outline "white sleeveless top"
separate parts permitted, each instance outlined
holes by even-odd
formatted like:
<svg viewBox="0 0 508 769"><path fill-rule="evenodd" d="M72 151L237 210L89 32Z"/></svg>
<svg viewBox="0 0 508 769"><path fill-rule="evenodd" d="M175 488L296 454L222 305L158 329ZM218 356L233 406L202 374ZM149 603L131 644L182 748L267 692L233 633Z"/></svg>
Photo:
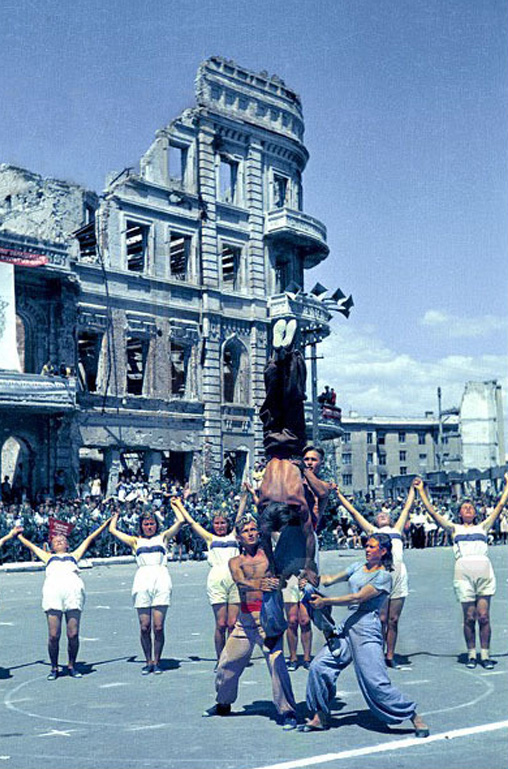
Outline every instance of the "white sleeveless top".
<svg viewBox="0 0 508 769"><path fill-rule="evenodd" d="M53 553L46 563L45 570L47 578L55 578L65 580L66 575L75 574L79 574L79 570L77 560L71 555L67 553L61 555Z"/></svg>
<svg viewBox="0 0 508 769"><path fill-rule="evenodd" d="M135 553L136 562L138 567L151 566L167 566L168 555L168 551L162 535L156 535L150 538L137 537L137 545Z"/></svg>
<svg viewBox="0 0 508 769"><path fill-rule="evenodd" d="M239 555L239 548L235 533L233 533L223 536L212 535L212 541L208 547L207 561L212 568L228 568L228 563L230 559Z"/></svg>
<svg viewBox="0 0 508 769"><path fill-rule="evenodd" d="M453 536L453 548L456 559L471 557L483 557L488 558L488 538L483 526L479 524L468 526L461 524L455 524Z"/></svg>
<svg viewBox="0 0 508 769"><path fill-rule="evenodd" d="M393 563L395 564L403 561L403 541L401 533L393 527L389 526L384 526L382 527L375 527L375 531L381 533L388 535L391 538Z"/></svg>

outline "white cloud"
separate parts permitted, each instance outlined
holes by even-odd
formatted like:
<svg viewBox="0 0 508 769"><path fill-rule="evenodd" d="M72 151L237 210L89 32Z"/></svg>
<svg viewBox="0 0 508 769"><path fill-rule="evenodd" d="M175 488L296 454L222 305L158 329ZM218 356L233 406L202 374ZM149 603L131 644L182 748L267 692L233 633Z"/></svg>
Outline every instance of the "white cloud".
<svg viewBox="0 0 508 769"><path fill-rule="evenodd" d="M496 379L502 386L505 399L508 391L508 355L451 355L432 361L419 360L411 355L398 353L388 348L372 329L359 329L349 326L333 332L319 347L319 354L324 357L318 361L318 390L326 384L334 387L338 394L337 403L347 413L351 408L362 415L405 416L419 416L430 410L437 411L437 386L442 387L443 407L459 406L466 381L483 381Z"/></svg>
<svg viewBox="0 0 508 769"><path fill-rule="evenodd" d="M420 320L420 325L433 329L438 332L442 332L449 337L459 337L470 338L485 337L493 333L507 328L508 322L506 318L498 317L491 315L486 315L474 317L461 317L436 309L430 309L425 312L424 316Z"/></svg>

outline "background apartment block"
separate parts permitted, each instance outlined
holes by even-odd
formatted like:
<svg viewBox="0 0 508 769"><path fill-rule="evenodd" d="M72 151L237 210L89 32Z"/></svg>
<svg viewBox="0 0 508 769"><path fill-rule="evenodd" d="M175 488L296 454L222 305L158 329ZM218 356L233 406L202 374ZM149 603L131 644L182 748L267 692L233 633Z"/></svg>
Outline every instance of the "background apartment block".
<svg viewBox="0 0 508 769"><path fill-rule="evenodd" d="M409 484L409 476L420 475L438 486L502 478L506 461L504 446L504 422L501 387L496 381L466 383L460 407L443 410L440 415L430 411L420 418L400 417L365 417L351 414L342 418L343 436L330 444L345 492L381 496L403 493Z"/></svg>

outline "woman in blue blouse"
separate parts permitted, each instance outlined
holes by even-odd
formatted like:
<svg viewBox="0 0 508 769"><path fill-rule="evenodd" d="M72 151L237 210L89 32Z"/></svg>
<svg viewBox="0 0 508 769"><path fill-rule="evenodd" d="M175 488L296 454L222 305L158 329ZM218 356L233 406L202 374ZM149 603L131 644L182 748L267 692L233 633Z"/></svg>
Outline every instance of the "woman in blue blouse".
<svg viewBox="0 0 508 769"><path fill-rule="evenodd" d="M319 614L325 609L323 628L328 642L311 664L307 685L306 699L308 707L313 716L301 727L302 731L327 730L331 701L335 694L336 684L339 673L353 662L360 689L370 709L377 718L388 724L397 724L409 719L415 727L415 737L425 737L429 736L429 729L416 711L416 704L404 696L389 680L383 650L383 635L379 612L391 590L391 572L392 564L391 541L387 534L377 533L367 540L365 562L356 562L338 574L321 576L321 584L327 586L343 581L349 580L350 593L337 597L325 597L315 593L309 597L309 606L319 625ZM353 613L335 629L330 621L330 609L326 609L335 605L346 606Z"/></svg>

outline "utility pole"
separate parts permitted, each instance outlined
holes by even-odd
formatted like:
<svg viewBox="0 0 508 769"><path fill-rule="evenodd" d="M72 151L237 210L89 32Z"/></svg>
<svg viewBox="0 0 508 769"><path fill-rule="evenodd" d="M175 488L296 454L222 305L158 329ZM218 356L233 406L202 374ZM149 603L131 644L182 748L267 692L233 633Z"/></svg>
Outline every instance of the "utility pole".
<svg viewBox="0 0 508 769"><path fill-rule="evenodd" d="M309 342L311 367L311 387L312 409L312 441L314 445L318 445L319 441L319 406L317 398L317 345L315 337L312 337L312 341Z"/></svg>
<svg viewBox="0 0 508 769"><path fill-rule="evenodd" d="M437 468L439 472L442 470L443 464L442 458L443 436L442 413L441 387L437 387L438 407L438 435L437 458Z"/></svg>

